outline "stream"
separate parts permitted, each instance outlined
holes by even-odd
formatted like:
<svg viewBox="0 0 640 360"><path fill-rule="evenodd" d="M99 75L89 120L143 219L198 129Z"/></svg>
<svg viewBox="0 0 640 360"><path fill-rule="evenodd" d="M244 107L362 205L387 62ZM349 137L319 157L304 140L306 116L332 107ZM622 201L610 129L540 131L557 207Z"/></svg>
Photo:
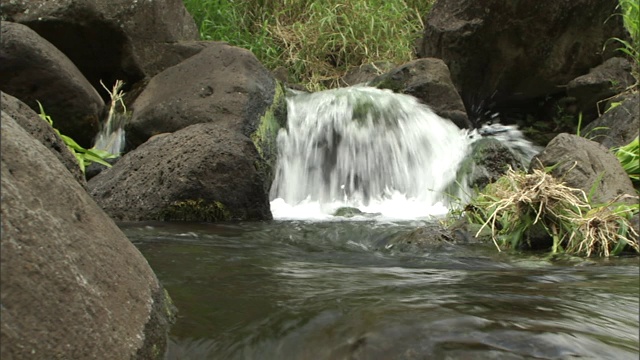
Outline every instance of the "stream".
<svg viewBox="0 0 640 360"><path fill-rule="evenodd" d="M207 224L191 223L149 223L119 224L144 255L180 310L171 332L166 359L310 359L639 359L639 258L582 259L535 254L501 253L491 244L455 245L444 241L423 248L387 246L391 238L430 224L462 204L472 191L461 164L472 155L474 142L488 135L500 141L525 167L538 150L516 128L495 124L475 130L459 129L411 96L360 86L287 97L288 121L277 137L278 159L270 194L272 221ZM348 219L335 215L342 208L354 215Z"/></svg>
<svg viewBox="0 0 640 360"><path fill-rule="evenodd" d="M378 245L387 237L424 225L424 221L275 221L216 224L144 223L120 224L121 228L141 251L170 294L179 311L177 321L172 328L166 359L630 359L637 360L639 355L639 263L637 257L604 259L550 258L543 254L500 253L491 245L444 245L418 253L394 252Z"/></svg>

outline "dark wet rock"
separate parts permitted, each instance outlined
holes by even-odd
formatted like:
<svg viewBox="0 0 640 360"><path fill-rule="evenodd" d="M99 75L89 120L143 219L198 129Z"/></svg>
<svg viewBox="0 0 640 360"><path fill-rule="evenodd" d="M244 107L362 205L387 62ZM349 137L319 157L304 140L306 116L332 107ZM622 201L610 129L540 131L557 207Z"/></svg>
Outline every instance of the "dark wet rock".
<svg viewBox="0 0 640 360"><path fill-rule="evenodd" d="M228 128L248 136L258 128L260 119L273 103L278 84L268 70L247 50L235 47L219 42L208 42L202 51L181 63L166 70L152 78L148 85L131 106L133 113L131 121L127 129L127 143L135 147L139 145L155 134L176 131L196 123L219 123Z"/></svg>
<svg viewBox="0 0 640 360"><path fill-rule="evenodd" d="M53 153L56 157L69 171L82 187L86 188L87 184L85 179L74 155L53 128L29 107L25 104L11 95L1 92L0 106L4 116L7 116L13 120Z"/></svg>
<svg viewBox="0 0 640 360"><path fill-rule="evenodd" d="M98 89L100 79L110 88L117 80L122 80L131 85L147 77L148 78L194 54L194 48L182 46L181 41L195 41L199 39L197 26L181 0L151 1L113 0L91 0L85 1L67 0L45 1L13 0L1 2L0 9L3 19L21 23L27 25L49 41L69 57L89 80L94 87Z"/></svg>
<svg viewBox="0 0 640 360"><path fill-rule="evenodd" d="M395 252L419 253L431 251L438 249L451 248L457 244L466 243L474 239L458 237L452 232L444 228L436 223L431 224L419 227L411 231L405 231L386 238L381 240L376 246L379 250L385 250Z"/></svg>
<svg viewBox="0 0 640 360"><path fill-rule="evenodd" d="M580 133L584 136L597 142L609 149L626 145L639 135L640 125L640 93L627 93L613 98L604 106L605 110L603 115L582 129ZM611 106L615 104L615 108Z"/></svg>
<svg viewBox="0 0 640 360"><path fill-rule="evenodd" d="M403 65L375 78L369 82L370 86L385 89L389 89L395 92L411 95L417 98L423 103L431 107L434 112L440 116L452 120L459 128L467 128L471 127L464 105L451 80L449 70L443 61L439 59L428 58L415 60Z"/></svg>
<svg viewBox="0 0 640 360"><path fill-rule="evenodd" d="M353 68L347 71L345 75L340 79L340 83L344 86L351 86L359 84L364 84L369 82L375 78L387 72L392 70L395 66L394 64L387 62L375 62L377 63L365 64L358 67Z"/></svg>
<svg viewBox="0 0 640 360"><path fill-rule="evenodd" d="M108 166L95 162L90 163L85 169L85 177L86 181L87 181L96 176L101 172L109 168ZM104 159L105 161L111 165L114 165L120 158L121 157L118 157L114 158Z"/></svg>
<svg viewBox="0 0 640 360"><path fill-rule="evenodd" d="M227 128L220 124L203 123L193 125L176 132L153 138L135 150L125 155L111 168L103 171L88 182L90 192L98 204L114 219L130 221L151 220L174 221L195 221L210 222L235 219L242 220L258 220L271 219L265 174L260 170L267 166L250 138Z"/></svg>
<svg viewBox="0 0 640 360"><path fill-rule="evenodd" d="M340 217L351 218L355 216L368 217L373 217L378 216L381 214L379 213L370 213L364 212L356 208L352 207L342 207L338 209L334 212L333 216Z"/></svg>
<svg viewBox="0 0 640 360"><path fill-rule="evenodd" d="M424 35L418 50L419 56L440 58L448 65L452 79L462 98L468 111L494 103L498 109L523 101L535 101L550 95L564 92L566 84L615 55L616 43L606 41L613 37L628 38L620 16L612 16L617 12L618 0L560 0L551 2L499 0L480 1L470 0L440 0L435 3L426 18ZM605 51L602 44L607 44Z"/></svg>
<svg viewBox="0 0 640 360"><path fill-rule="evenodd" d="M590 70L588 74L578 77L567 84L567 94L577 100L578 111L583 114L582 124L586 125L598 117L599 113L604 113L606 102L604 101L625 90L636 81L631 74L632 67L630 62L623 58L616 57L609 59L602 64Z"/></svg>
<svg viewBox="0 0 640 360"><path fill-rule="evenodd" d="M121 359L162 359L165 351L168 329L175 316L175 310L146 260L109 217L105 214L54 155L3 112L1 123L2 191L1 223L2 227L0 284L2 288L0 314L2 321L0 328L0 356L4 359L96 359L105 357Z"/></svg>
<svg viewBox="0 0 640 360"><path fill-rule="evenodd" d="M484 137L472 143L470 153L463 161L460 166L457 177L459 179L465 179L470 187L474 189L482 189L488 184L494 182L507 172L508 168L517 169L523 169L525 165L503 142L491 137Z"/></svg>
<svg viewBox="0 0 640 360"><path fill-rule="evenodd" d="M567 186L583 190L588 195L594 185L595 189L592 200L595 204L606 203L617 199L621 196L627 195L632 197L619 200L629 204L637 204L638 200L630 178L624 170L616 157L606 148L596 142L570 134L560 134L553 139L542 152L531 161L531 169L540 169L555 166L551 173L555 178L563 181Z"/></svg>
<svg viewBox="0 0 640 360"><path fill-rule="evenodd" d="M351 217L364 214L362 211L356 208L350 207L341 207L334 212L333 216L346 217Z"/></svg>
<svg viewBox="0 0 640 360"><path fill-rule="evenodd" d="M0 72L0 90L19 99L35 111L40 112L37 100L41 103L47 115L50 115L54 122L54 126L63 134L71 137L83 147L91 147L93 139L99 130L99 122L104 110L104 103L101 97L74 64L54 46L28 27L20 24L3 21L0 26L1 35Z"/></svg>

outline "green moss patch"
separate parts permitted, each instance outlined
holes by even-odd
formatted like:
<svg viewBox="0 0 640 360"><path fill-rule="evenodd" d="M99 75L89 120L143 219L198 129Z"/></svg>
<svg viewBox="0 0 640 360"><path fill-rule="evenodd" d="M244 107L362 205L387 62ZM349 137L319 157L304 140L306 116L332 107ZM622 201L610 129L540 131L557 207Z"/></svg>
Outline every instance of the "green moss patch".
<svg viewBox="0 0 640 360"><path fill-rule="evenodd" d="M230 219L230 212L223 204L217 201L207 202L202 199L189 199L187 200L174 202L161 211L158 218L163 221L187 221L208 222L225 221Z"/></svg>
<svg viewBox="0 0 640 360"><path fill-rule="evenodd" d="M272 105L266 110L265 114L261 117L257 128L250 136L250 137L260 156L260 160L256 164L256 169L265 175L265 184L267 191L273 179L274 170L277 160L277 138L279 130L286 127L286 104L285 91L283 85L278 82L276 84L274 98Z"/></svg>

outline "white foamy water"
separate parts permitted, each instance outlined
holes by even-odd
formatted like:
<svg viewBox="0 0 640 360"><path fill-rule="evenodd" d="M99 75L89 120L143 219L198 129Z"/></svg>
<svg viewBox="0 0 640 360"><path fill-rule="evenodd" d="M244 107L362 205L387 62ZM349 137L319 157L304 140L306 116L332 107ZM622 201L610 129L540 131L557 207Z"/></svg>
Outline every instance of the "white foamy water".
<svg viewBox="0 0 640 360"><path fill-rule="evenodd" d="M339 207L354 207L367 214L353 218L369 218L374 214L381 219L415 219L446 214L458 194L447 194L455 180L459 165L469 151L470 140L467 131L460 130L451 122L438 116L411 96L368 87L352 87L309 94L302 94L288 99L288 129L281 131L278 137L279 161L271 193L271 209L275 219L332 220L332 215Z"/></svg>
<svg viewBox="0 0 640 360"><path fill-rule="evenodd" d="M125 135L124 124L126 119L124 115L120 114L115 114L114 116L108 119L101 130L96 137L93 148L106 151L112 154L120 154L124 151L125 145Z"/></svg>

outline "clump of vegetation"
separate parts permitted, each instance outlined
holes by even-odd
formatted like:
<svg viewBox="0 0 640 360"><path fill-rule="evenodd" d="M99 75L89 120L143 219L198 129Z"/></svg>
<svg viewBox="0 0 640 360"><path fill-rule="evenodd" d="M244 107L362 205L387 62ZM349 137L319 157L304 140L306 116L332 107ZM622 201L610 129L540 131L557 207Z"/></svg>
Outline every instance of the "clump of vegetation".
<svg viewBox="0 0 640 360"><path fill-rule="evenodd" d="M53 121L51 117L45 113L42 105L39 101L40 117L48 123L60 137L72 153L73 153L82 172L84 174L87 166L94 162L101 164L108 167L112 166L105 160L119 156L106 151L94 148L86 149L78 144L71 137L61 134L53 125Z"/></svg>
<svg viewBox="0 0 640 360"><path fill-rule="evenodd" d="M624 146L614 149L615 154L632 181L636 189L640 189L640 145L639 138L638 136L628 144Z"/></svg>
<svg viewBox="0 0 640 360"><path fill-rule="evenodd" d="M184 0L185 5L199 25L201 37L207 40L220 40L251 50L266 67L273 69L282 66L288 70L291 81L305 84L310 91L338 86L338 79L350 68L379 61L398 63L407 62L414 57L413 48L415 40L421 36L423 28L422 17L427 14L434 1L402 0L343 1L331 0L316 0L312 2L301 0L287 0L276 2L257 0L235 2L231 0Z"/></svg>
<svg viewBox="0 0 640 360"><path fill-rule="evenodd" d="M618 38L609 39L620 44L618 50L630 57L633 65L633 69L632 73L636 79L636 83L630 87L636 89L640 82L640 1L636 0L620 0L618 7L620 11L619 15L622 16L624 25L628 31L630 36L629 40Z"/></svg>
<svg viewBox="0 0 640 360"><path fill-rule="evenodd" d="M509 169L506 174L494 183L488 185L465 209L465 214L469 223L482 224L477 236L485 228L491 228L491 236L498 249L518 249L530 246L527 242L529 232L543 231L553 240L552 253L563 253L588 256L594 255L603 256L617 255L627 247L636 252L640 252L637 240L638 235L628 221L638 210L638 206L631 206L615 202L599 205L593 205L586 194L581 190L568 187L543 170L535 170L530 174Z"/></svg>

